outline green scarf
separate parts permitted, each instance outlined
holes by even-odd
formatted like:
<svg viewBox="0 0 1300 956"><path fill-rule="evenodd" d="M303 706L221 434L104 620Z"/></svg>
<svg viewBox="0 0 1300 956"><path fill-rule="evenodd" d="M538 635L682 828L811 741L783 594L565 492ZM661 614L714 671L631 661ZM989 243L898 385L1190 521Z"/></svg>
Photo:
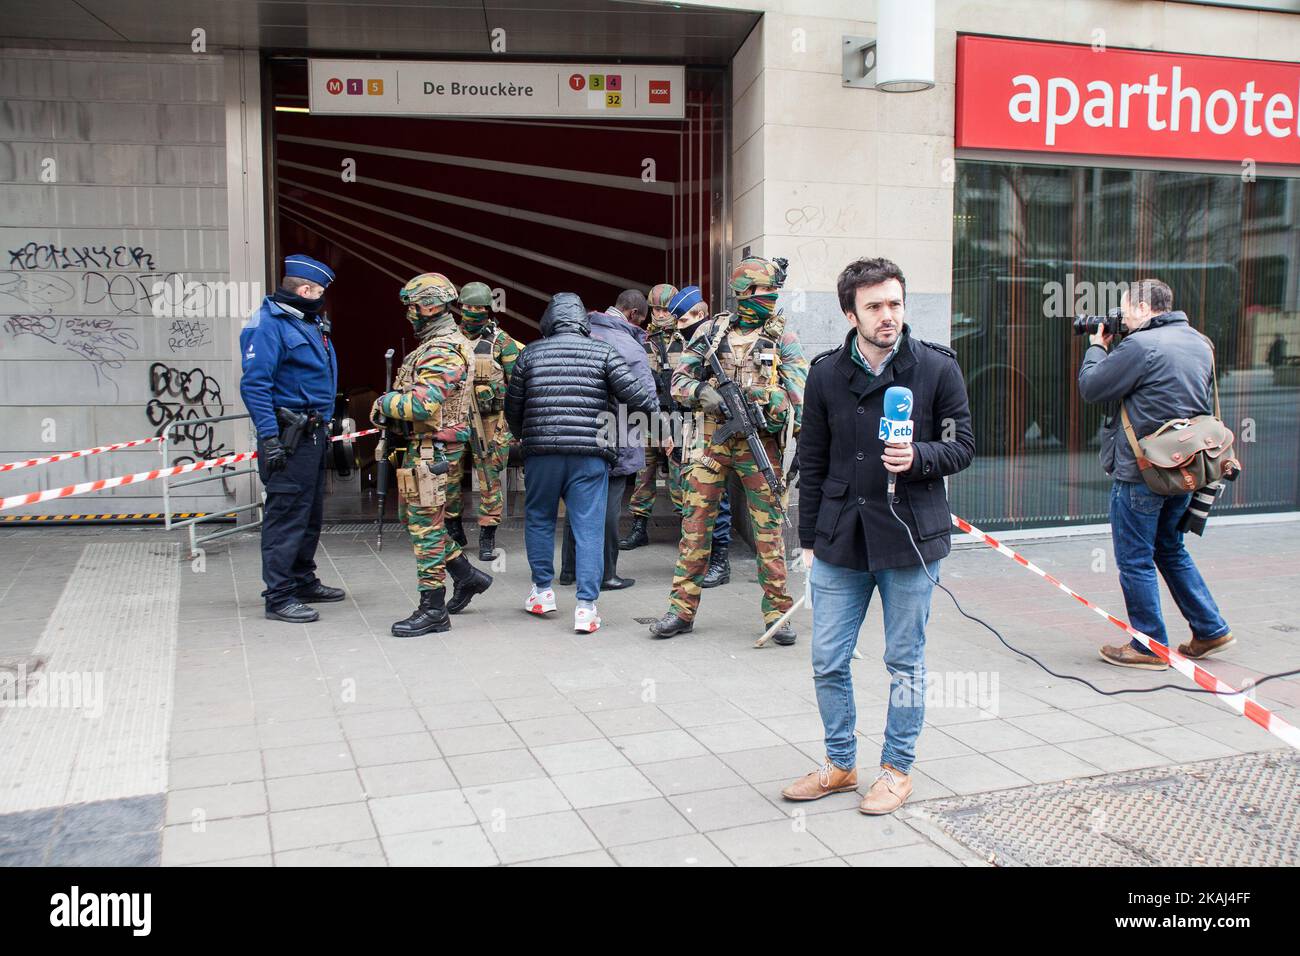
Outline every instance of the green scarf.
<svg viewBox="0 0 1300 956"><path fill-rule="evenodd" d="M476 307L462 307L462 318L461 327L466 336L473 338L479 338L491 325L491 314L489 309Z"/></svg>
<svg viewBox="0 0 1300 956"><path fill-rule="evenodd" d="M770 294L751 296L737 301L737 323L740 328L747 331L757 328L765 324L775 312L778 294Z"/></svg>

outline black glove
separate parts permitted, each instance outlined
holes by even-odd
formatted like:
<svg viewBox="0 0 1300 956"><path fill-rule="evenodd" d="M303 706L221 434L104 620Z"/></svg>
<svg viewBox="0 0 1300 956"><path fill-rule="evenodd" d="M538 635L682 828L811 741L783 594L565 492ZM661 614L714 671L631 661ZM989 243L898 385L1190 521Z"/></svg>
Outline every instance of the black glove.
<svg viewBox="0 0 1300 956"><path fill-rule="evenodd" d="M274 437L264 440L262 452L260 456L266 465L268 474L274 474L284 469L287 465L288 456L279 438Z"/></svg>
<svg viewBox="0 0 1300 956"><path fill-rule="evenodd" d="M698 389L696 397L703 409L707 412L714 414L719 414L724 405L724 401L720 393L712 386L706 383Z"/></svg>

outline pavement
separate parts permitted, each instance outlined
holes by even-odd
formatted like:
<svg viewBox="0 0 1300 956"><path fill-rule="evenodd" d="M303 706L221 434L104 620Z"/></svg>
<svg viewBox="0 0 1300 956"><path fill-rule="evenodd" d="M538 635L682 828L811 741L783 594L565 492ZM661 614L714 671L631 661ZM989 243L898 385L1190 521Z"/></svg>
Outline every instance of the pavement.
<svg viewBox="0 0 1300 956"><path fill-rule="evenodd" d="M899 814L871 819L857 813L855 793L792 806L779 798L780 787L819 764L823 753L809 659L810 613L797 612L798 644L752 648L761 628L754 558L737 548L731 585L705 592L695 632L666 642L650 639L645 624L664 613L676 551L661 527L652 546L622 555L619 570L637 586L601 597L602 630L589 636L572 632L573 590L560 588L560 612L543 621L521 610L530 582L519 528L503 527L493 585L444 634L399 641L387 633L417 599L413 563L404 534L390 527L382 554L365 525L337 523L321 538L320 575L349 593L310 626L270 622L263 618L257 536L236 534L193 561L177 536L152 528L17 528L0 530L0 676L25 681L26 706L0 710L0 863L12 865L986 865L1056 838L1047 796L1064 793L1086 815L1089 802L1129 790L1108 784L1154 768L1176 768L1182 796L1195 804L1201 768L1228 766L1257 779L1255 754L1295 757L1279 740L1205 695L1174 691L1107 697L1013 655L936 591L928 639L928 667L934 681L914 771L915 796ZM1300 666L1300 521L1212 526L1190 545L1239 642L1207 667L1230 684ZM1130 672L1102 664L1096 648L1123 640L1119 631L1006 558L969 541L942 564L942 578L967 608L1057 672L1079 675L1108 691L1188 682L1178 673ZM1075 536L1014 542L1013 547L1104 607L1124 615L1108 537ZM868 783L878 759L887 695L880 609L874 605L863 628L855 667L860 765ZM987 839L957 821L981 793L1000 808L1034 805L1037 813ZM1255 698L1294 723L1300 720L1300 683L1289 677L1260 686ZM1293 846L1300 822L1285 809L1274 820ZM1071 853L1024 854L1031 860L1091 859L1076 847ZM1166 606L1175 640L1186 632L1174 607ZM1232 788L1218 788L1204 800L1232 800Z"/></svg>

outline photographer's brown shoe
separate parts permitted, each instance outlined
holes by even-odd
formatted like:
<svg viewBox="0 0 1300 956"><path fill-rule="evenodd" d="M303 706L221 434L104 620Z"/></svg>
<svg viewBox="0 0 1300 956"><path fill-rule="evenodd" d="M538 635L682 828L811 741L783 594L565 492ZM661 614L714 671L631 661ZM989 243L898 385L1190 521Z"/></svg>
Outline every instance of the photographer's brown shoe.
<svg viewBox="0 0 1300 956"><path fill-rule="evenodd" d="M1101 647L1099 652L1102 659L1111 664L1127 667L1152 670L1166 670L1169 666L1164 660L1154 655L1137 650L1130 644L1122 645L1109 645Z"/></svg>
<svg viewBox="0 0 1300 956"><path fill-rule="evenodd" d="M1231 632L1216 639L1205 640L1195 637L1190 641L1179 646L1178 652L1189 659L1200 659L1219 652L1235 643L1235 636Z"/></svg>
<svg viewBox="0 0 1300 956"><path fill-rule="evenodd" d="M823 766L796 780L782 791L782 796L788 800L804 801L815 800L831 794L856 790L858 786L857 769L843 770L828 760Z"/></svg>
<svg viewBox="0 0 1300 956"><path fill-rule="evenodd" d="M912 783L909 775L902 773L888 764L884 764L859 807L861 813L871 815L881 815L890 813L898 809L912 793Z"/></svg>

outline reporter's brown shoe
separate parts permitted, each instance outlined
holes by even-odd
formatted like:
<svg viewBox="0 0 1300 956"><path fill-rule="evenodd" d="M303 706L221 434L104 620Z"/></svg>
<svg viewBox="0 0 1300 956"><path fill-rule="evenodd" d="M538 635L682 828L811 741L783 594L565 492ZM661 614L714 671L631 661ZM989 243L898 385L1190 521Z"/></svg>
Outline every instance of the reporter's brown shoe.
<svg viewBox="0 0 1300 956"><path fill-rule="evenodd" d="M881 815L891 813L900 807L912 793L912 786L910 775L904 774L888 764L884 764L859 807L861 813L871 815Z"/></svg>
<svg viewBox="0 0 1300 956"><path fill-rule="evenodd" d="M796 780L782 791L782 796L788 800L803 801L816 800L831 794L856 790L858 786L857 769L843 770L828 761L818 769Z"/></svg>
<svg viewBox="0 0 1300 956"><path fill-rule="evenodd" d="M1179 646L1178 652L1189 659L1198 659L1210 656L1221 651L1235 643L1235 636L1231 632L1216 639L1205 640L1195 637L1190 641Z"/></svg>
<svg viewBox="0 0 1300 956"><path fill-rule="evenodd" d="M1168 667L1167 662L1156 656L1133 648L1131 644L1109 645L1101 647L1099 652L1102 659L1111 664L1132 668L1165 671Z"/></svg>

